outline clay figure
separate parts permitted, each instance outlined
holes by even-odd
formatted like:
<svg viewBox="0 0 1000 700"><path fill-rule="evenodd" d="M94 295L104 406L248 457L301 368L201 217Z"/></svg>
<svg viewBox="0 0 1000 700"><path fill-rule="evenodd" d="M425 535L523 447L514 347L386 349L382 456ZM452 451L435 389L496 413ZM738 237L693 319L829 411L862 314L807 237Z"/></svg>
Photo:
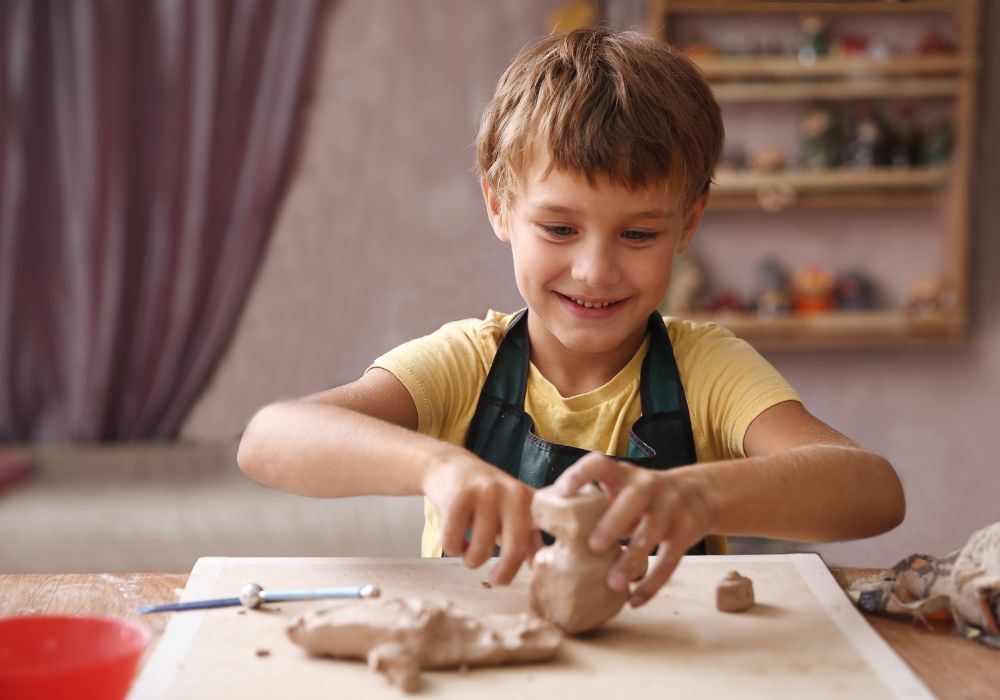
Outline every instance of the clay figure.
<svg viewBox="0 0 1000 700"><path fill-rule="evenodd" d="M964 547L942 558L918 554L911 555L874 579L857 581L848 588L848 594L862 611L907 614L917 619L943 612L952 618L957 634L1000 649L1000 521L973 533Z"/></svg>
<svg viewBox="0 0 1000 700"><path fill-rule="evenodd" d="M593 553L586 542L597 522L608 506L606 495L595 486L587 485L574 496L564 497L551 486L538 490L533 497L531 510L537 526L555 537L555 543L542 549L535 555L532 567L531 604L535 611L568 633L575 634L595 629L616 615L629 597L629 591L614 591L608 587L606 580L610 570L621 552L616 546L601 554Z"/></svg>
<svg viewBox="0 0 1000 700"><path fill-rule="evenodd" d="M758 271L758 289L755 304L757 314L764 318L771 318L789 313L792 306L791 282L787 273L783 266L775 258L766 258L761 264Z"/></svg>
<svg viewBox="0 0 1000 700"><path fill-rule="evenodd" d="M697 259L688 254L676 256L672 274L670 291L661 305L662 312L671 316L682 316L696 311L701 308L707 287L706 272Z"/></svg>
<svg viewBox="0 0 1000 700"><path fill-rule="evenodd" d="M780 146L768 145L757 148L750 153L750 166L754 171L766 173L773 172L779 172L784 170L788 161L788 155Z"/></svg>
<svg viewBox="0 0 1000 700"><path fill-rule="evenodd" d="M802 119L799 127L803 166L807 168L822 169L829 169L839 164L839 153L841 146L841 139L833 112L827 108L816 108L809 111Z"/></svg>
<svg viewBox="0 0 1000 700"><path fill-rule="evenodd" d="M385 675L389 682L410 693L420 687L420 669L444 669L541 661L551 658L560 646L564 635L552 624L529 613L515 614L481 613L463 610L451 604L439 604L419 599L382 598L353 601L308 611L291 622L286 631L293 642L303 647L312 655L349 659L366 659L370 668Z"/></svg>
<svg viewBox="0 0 1000 700"><path fill-rule="evenodd" d="M797 272L793 280L794 308L797 313L806 314L823 313L833 309L834 302L835 280L832 274L824 268L817 266L809 266Z"/></svg>
<svg viewBox="0 0 1000 700"><path fill-rule="evenodd" d="M736 571L730 571L719 583L716 590L716 605L718 610L725 612L742 612L751 608L755 604L752 580L741 575Z"/></svg>
<svg viewBox="0 0 1000 700"><path fill-rule="evenodd" d="M876 296L874 284L870 277L860 271L851 271L842 273L837 276L835 292L837 309L857 311L876 308Z"/></svg>
<svg viewBox="0 0 1000 700"><path fill-rule="evenodd" d="M891 159L892 137L887 125L868 104L857 107L853 132L853 137L847 146L846 161L849 166L862 169L888 165Z"/></svg>
<svg viewBox="0 0 1000 700"><path fill-rule="evenodd" d="M895 126L896 137L892 146L891 155L891 165L896 168L909 168L918 166L922 163L924 146L923 135L915 121L912 108L905 108L900 110Z"/></svg>
<svg viewBox="0 0 1000 700"><path fill-rule="evenodd" d="M924 139L921 157L922 163L929 166L947 164L950 159L954 144L954 131L950 123L946 121L941 121L932 126Z"/></svg>
<svg viewBox="0 0 1000 700"><path fill-rule="evenodd" d="M817 59L825 57L829 54L831 46L831 35L829 23L823 17L816 15L803 16L800 22L800 29L798 55L799 62L805 65L812 65L816 63Z"/></svg>

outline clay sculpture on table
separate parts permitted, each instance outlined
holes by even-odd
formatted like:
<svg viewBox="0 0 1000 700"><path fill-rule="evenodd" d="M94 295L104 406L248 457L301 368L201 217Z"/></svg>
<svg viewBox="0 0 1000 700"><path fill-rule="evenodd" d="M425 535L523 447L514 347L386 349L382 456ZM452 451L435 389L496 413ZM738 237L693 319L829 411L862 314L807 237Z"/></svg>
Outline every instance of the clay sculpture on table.
<svg viewBox="0 0 1000 700"><path fill-rule="evenodd" d="M1000 647L1000 521L973 533L964 547L942 558L918 554L911 555L877 577L853 582L847 592L859 608L865 611L909 615L918 619L943 614L950 616L959 635L995 647Z"/></svg>
<svg viewBox="0 0 1000 700"><path fill-rule="evenodd" d="M753 587L751 579L741 575L736 571L730 571L719 583L716 590L716 601L717 609L724 612L742 612L751 608L755 603Z"/></svg>
<svg viewBox="0 0 1000 700"><path fill-rule="evenodd" d="M292 621L287 630L290 639L314 655L350 659L366 659L370 668L385 675L390 682L409 693L420 688L420 669L448 669L546 660L554 656L564 636L553 624L527 613L517 614L482 613L462 610L450 604L440 604L418 599L389 599L359 600L308 611Z"/></svg>
<svg viewBox="0 0 1000 700"><path fill-rule="evenodd" d="M600 626L618 613L628 598L630 592L610 590L606 582L610 569L621 552L617 546L600 555L590 550L587 540L597 522L609 505L605 494L593 485L587 485L574 496L564 497L552 487L540 489L534 495L531 508L536 525L555 537L555 543L542 549L535 555L532 567L531 602L533 610L571 634L586 632Z"/></svg>

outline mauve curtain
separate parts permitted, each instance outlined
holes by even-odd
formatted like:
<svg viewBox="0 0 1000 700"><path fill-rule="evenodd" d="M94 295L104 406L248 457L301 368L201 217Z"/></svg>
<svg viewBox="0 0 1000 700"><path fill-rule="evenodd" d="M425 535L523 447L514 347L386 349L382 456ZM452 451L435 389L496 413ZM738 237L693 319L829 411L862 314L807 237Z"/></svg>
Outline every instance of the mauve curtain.
<svg viewBox="0 0 1000 700"><path fill-rule="evenodd" d="M265 248L288 172L323 0L0 0L0 442L168 439L174 436L225 350Z"/></svg>

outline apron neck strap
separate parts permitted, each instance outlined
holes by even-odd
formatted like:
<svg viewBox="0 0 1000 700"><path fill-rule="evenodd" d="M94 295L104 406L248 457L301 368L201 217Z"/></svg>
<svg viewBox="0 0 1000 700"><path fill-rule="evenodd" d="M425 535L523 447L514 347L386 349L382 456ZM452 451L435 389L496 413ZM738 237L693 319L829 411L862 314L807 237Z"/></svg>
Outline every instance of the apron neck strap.
<svg viewBox="0 0 1000 700"><path fill-rule="evenodd" d="M655 312L650 315L648 322L648 331L650 339L650 346L644 359L640 379L640 392L643 416L651 416L658 413L689 412L670 340L662 316Z"/></svg>

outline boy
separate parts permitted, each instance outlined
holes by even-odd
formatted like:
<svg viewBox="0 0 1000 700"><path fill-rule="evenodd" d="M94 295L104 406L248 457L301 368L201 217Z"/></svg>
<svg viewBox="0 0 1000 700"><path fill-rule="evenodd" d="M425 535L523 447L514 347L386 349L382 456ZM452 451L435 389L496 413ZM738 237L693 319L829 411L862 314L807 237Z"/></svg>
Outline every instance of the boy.
<svg viewBox="0 0 1000 700"><path fill-rule="evenodd" d="M905 510L901 486L891 465L811 416L782 377L749 346L718 326L660 317L655 311L668 286L673 257L688 247L706 206L723 135L720 112L709 88L689 61L648 36L591 28L545 39L521 53L503 75L483 120L477 143L478 164L488 216L496 235L511 247L517 283L527 311L452 323L383 355L357 381L307 398L266 406L252 420L240 444L240 468L262 483L310 496L425 495L424 557L460 553L469 567L479 567L501 546L490 579L506 584L541 542L528 510L533 489L554 482L567 496L589 481L598 481L613 501L589 542L599 552L630 538L607 583L619 591L644 570L648 552L657 549L657 561L633 591L631 605L642 605L666 582L684 552L713 550L712 532L812 541L864 537L884 532L901 522Z"/></svg>

